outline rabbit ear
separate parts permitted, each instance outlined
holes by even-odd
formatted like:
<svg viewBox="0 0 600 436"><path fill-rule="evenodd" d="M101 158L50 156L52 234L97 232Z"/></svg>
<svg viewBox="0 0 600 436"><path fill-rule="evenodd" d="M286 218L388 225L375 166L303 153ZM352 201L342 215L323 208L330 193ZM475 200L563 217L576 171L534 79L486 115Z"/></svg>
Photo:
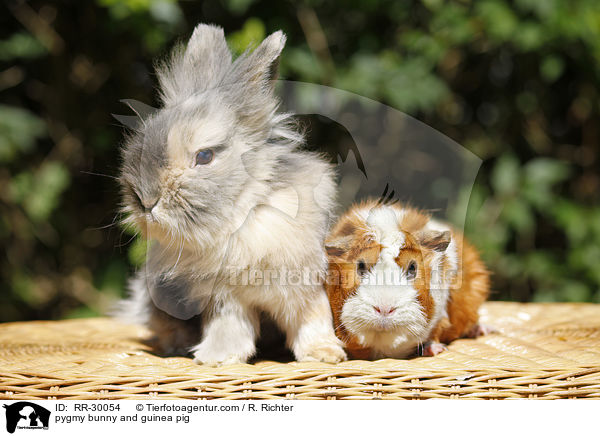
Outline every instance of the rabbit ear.
<svg viewBox="0 0 600 436"><path fill-rule="evenodd" d="M236 59L226 82L231 85L226 89L229 99L234 102L239 121L253 131L263 135L268 135L270 131L270 124L273 120L273 115L278 105L278 101L274 94L274 80L277 76L279 57L285 44L286 37L280 30L267 37L253 52L247 51Z"/></svg>
<svg viewBox="0 0 600 436"><path fill-rule="evenodd" d="M239 75L238 80L244 83L252 85L261 85L265 82L270 82L276 79L278 74L279 60L280 55L285 45L286 37L281 30L270 35L251 53L242 55L236 60L234 68Z"/></svg>
<svg viewBox="0 0 600 436"><path fill-rule="evenodd" d="M217 87L231 66L232 60L231 53L226 42L223 29L213 25L199 24L194 30L185 50L180 46L173 51L171 58L158 67L157 71L160 85L162 101L166 105L173 105L195 93L199 93L211 88Z"/></svg>
<svg viewBox="0 0 600 436"><path fill-rule="evenodd" d="M286 42L286 37L282 31L277 31L266 38L253 53L251 61L255 63L256 72L260 74L264 75L264 79L271 81L276 79L278 75L279 63L279 59Z"/></svg>
<svg viewBox="0 0 600 436"><path fill-rule="evenodd" d="M214 25L200 24L195 28L186 48L183 61L189 65L195 67L202 67L198 73L205 76L218 72L213 69L222 65L227 66L231 63L231 53L227 45L223 29Z"/></svg>

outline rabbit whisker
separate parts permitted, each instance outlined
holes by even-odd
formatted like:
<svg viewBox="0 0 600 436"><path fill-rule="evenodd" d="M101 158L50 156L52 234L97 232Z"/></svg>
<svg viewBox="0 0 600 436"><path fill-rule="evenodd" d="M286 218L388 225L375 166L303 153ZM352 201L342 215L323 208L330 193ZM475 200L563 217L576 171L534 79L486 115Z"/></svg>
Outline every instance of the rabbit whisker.
<svg viewBox="0 0 600 436"><path fill-rule="evenodd" d="M175 263L171 269L172 273L174 273L177 266L181 257L183 250L184 246L184 242L181 238L181 243L177 245L179 245L179 253Z"/></svg>
<svg viewBox="0 0 600 436"><path fill-rule="evenodd" d="M121 248L127 245L132 242L135 238L139 236L139 231L136 230L133 235L127 242L118 244L117 247ZM125 231L124 229L121 233L120 239L121 237L122 239L123 234Z"/></svg>
<svg viewBox="0 0 600 436"><path fill-rule="evenodd" d="M118 177L117 177L110 175L99 173L92 172L88 171L80 171L81 173L91 175L99 176L109 178L114 180L118 180Z"/></svg>
<svg viewBox="0 0 600 436"><path fill-rule="evenodd" d="M89 230L101 230L120 225L122 223L119 218L120 213L119 213L117 214L116 214L111 223L103 226L89 228Z"/></svg>

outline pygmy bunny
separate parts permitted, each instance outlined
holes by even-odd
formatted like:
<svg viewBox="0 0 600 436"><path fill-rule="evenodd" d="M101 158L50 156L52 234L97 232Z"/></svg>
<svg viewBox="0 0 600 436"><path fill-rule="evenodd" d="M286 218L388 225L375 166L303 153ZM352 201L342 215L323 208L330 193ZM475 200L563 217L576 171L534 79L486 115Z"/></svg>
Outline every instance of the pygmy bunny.
<svg viewBox="0 0 600 436"><path fill-rule="evenodd" d="M299 149L304 140L288 114L277 112L279 102L274 93L273 82L286 37L280 31L273 33L252 51L248 51L233 60L221 28L200 23L195 29L186 47L178 47L157 70L162 107L145 119L127 138L123 150L120 180L126 221L142 232L149 242L146 264L130 283L131 296L120 307L120 317L132 321L143 321L153 331L159 351L165 354L187 354L190 350L198 364L217 365L245 362L255 353L261 317L269 317L285 333L288 345L297 359L335 362L345 359L345 353L333 330L331 314L322 284L326 270L326 257L323 245L335 199L334 173L329 164L317 155ZM293 274L310 271L299 280Z"/></svg>

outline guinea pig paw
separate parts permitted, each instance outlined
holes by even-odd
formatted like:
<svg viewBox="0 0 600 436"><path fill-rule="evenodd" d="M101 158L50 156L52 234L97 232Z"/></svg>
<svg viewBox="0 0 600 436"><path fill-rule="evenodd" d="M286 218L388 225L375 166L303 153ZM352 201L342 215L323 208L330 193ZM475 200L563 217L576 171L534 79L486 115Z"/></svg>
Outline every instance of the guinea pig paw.
<svg viewBox="0 0 600 436"><path fill-rule="evenodd" d="M422 356L431 357L441 353L444 351L447 351L447 347L443 344L438 342L428 342L423 345L421 353Z"/></svg>
<svg viewBox="0 0 600 436"><path fill-rule="evenodd" d="M305 353L297 357L297 361L316 361L330 363L338 363L347 359L346 354L341 346L337 344L324 343L314 346Z"/></svg>
<svg viewBox="0 0 600 436"><path fill-rule="evenodd" d="M467 337L472 338L477 338L477 337L495 333L498 333L498 330L492 326L484 324L479 323L477 324L476 324L471 328L467 334Z"/></svg>

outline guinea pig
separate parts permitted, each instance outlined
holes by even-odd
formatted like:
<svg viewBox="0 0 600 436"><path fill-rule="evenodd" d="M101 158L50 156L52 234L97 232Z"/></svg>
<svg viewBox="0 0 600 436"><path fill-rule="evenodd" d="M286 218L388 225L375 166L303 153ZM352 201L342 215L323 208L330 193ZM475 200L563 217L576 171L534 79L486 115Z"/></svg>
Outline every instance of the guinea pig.
<svg viewBox="0 0 600 436"><path fill-rule="evenodd" d="M353 206L339 218L325 242L329 261L326 288L334 320L336 334L343 342L350 357L360 359L403 358L416 354L431 356L446 350L444 345L460 337L473 337L490 332L490 328L478 324L478 310L489 294L489 274L476 249L465 240L461 234L446 224L433 219L427 213L399 204L385 204L370 200Z"/></svg>

